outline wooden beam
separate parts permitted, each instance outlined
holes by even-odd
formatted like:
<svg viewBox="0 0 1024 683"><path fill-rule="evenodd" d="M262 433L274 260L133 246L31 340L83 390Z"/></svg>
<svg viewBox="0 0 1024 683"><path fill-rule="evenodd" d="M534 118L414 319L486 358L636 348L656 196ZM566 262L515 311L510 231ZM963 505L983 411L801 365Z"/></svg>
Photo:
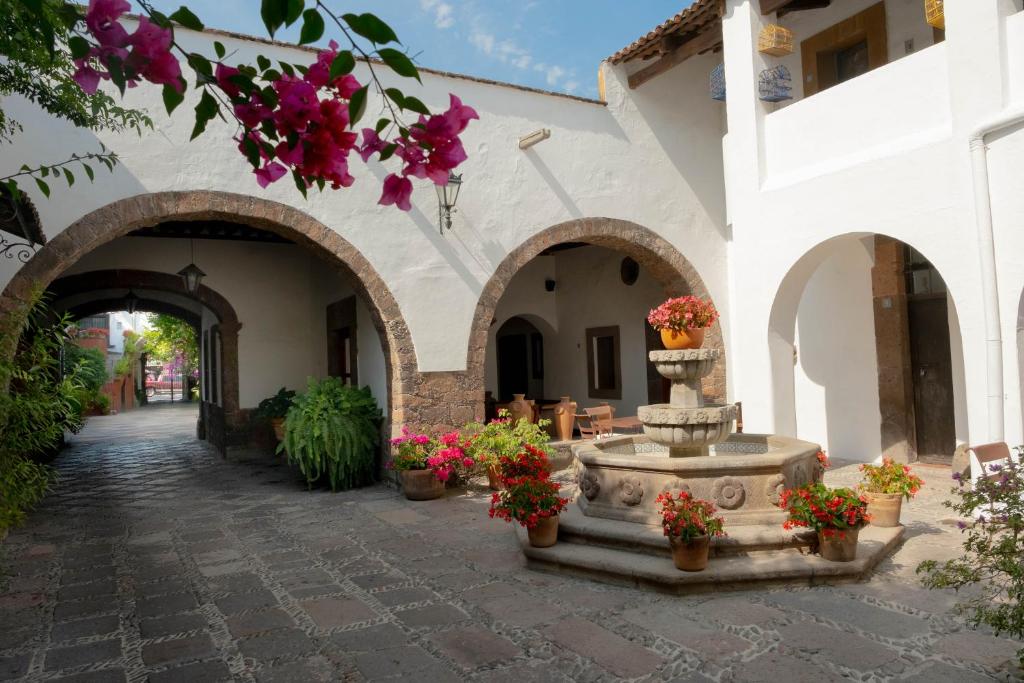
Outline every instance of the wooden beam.
<svg viewBox="0 0 1024 683"><path fill-rule="evenodd" d="M780 17L787 13L804 10L824 8L830 6L831 0L760 0L761 14L766 15L778 12Z"/></svg>
<svg viewBox="0 0 1024 683"><path fill-rule="evenodd" d="M793 0L760 0L761 14L766 15L773 13L789 4Z"/></svg>
<svg viewBox="0 0 1024 683"><path fill-rule="evenodd" d="M662 57L657 61L639 70L628 77L629 88L634 89L651 79L678 65L693 56L712 49L722 42L722 30L720 24L716 24L707 30L684 43L674 51Z"/></svg>

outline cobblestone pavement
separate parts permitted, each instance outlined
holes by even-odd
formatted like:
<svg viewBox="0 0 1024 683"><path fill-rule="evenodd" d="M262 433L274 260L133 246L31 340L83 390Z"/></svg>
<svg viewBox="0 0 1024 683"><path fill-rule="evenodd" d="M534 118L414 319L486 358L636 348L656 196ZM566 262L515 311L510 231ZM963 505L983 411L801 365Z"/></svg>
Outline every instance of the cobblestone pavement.
<svg viewBox="0 0 1024 683"><path fill-rule="evenodd" d="M383 485L340 494L304 490L287 468L271 460L229 462L193 438L195 412L187 406L165 406L92 420L58 461L62 482L25 527L11 534L3 549L10 578L0 597L0 679L83 681L316 681L390 678L417 681L600 681L626 679L690 681L764 681L899 680L961 683L1014 677L1009 663L1019 643L970 630L952 614L953 595L918 588L912 570L923 557L947 557L957 551L959 535L940 507L949 469L920 467L930 486L906 511L909 539L866 584L671 597L525 570L512 528L487 516L487 496L481 488L425 503L411 503ZM853 481L854 466L831 470L830 481Z"/></svg>

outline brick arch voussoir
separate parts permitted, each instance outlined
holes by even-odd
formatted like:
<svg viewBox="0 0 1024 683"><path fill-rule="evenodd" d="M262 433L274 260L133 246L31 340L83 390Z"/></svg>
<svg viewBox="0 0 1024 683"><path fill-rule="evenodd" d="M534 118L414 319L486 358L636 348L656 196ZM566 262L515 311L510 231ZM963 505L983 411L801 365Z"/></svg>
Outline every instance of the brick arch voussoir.
<svg viewBox="0 0 1024 683"><path fill-rule="evenodd" d="M471 328L467 360L467 374L475 399L482 403L488 332L499 301L516 273L530 261L550 247L569 242L582 242L607 248L633 258L663 286L667 296L694 295L708 298L709 292L699 273L690 261L669 242L649 229L629 221L607 218L585 218L558 224L535 234L511 251L495 270L478 299ZM726 396L726 365L724 357L705 381L705 393L713 400L724 400ZM724 340L720 324L715 324L707 333L707 347L724 349Z"/></svg>

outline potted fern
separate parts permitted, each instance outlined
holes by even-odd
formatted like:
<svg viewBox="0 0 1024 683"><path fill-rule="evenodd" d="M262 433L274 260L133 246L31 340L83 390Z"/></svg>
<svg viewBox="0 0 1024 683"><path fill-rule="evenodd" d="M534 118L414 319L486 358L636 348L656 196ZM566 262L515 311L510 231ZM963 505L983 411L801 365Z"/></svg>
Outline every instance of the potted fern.
<svg viewBox="0 0 1024 683"><path fill-rule="evenodd" d="M287 413L284 425L284 438L277 448L277 453L286 452L289 463L296 465L311 489L313 483L326 479L332 491L341 490L365 485L373 479L375 457L380 439L381 412L368 388L357 388L343 383L341 379L332 377L321 380L310 379L306 393L297 395Z"/></svg>

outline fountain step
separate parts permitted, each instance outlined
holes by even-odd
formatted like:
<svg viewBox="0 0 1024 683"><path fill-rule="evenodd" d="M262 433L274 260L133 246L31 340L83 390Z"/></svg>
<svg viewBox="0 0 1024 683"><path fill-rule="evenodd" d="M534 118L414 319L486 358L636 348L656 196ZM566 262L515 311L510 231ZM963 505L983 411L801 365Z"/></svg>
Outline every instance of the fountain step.
<svg viewBox="0 0 1024 683"><path fill-rule="evenodd" d="M646 554L666 557L670 557L670 548L660 526L650 525L584 515L577 506L570 505L560 514L559 539L564 542L618 549L627 549ZM795 548L808 548L817 542L813 533L789 531L782 529L781 524L727 525L728 536L712 539L712 555L723 555Z"/></svg>
<svg viewBox="0 0 1024 683"><path fill-rule="evenodd" d="M700 572L686 572L677 570L670 559L635 551L560 541L550 548L536 548L529 545L525 528L517 527L520 544L531 568L568 574L605 582L651 589L678 594L714 590L732 590L796 584L811 585L859 580L898 545L904 531L903 526L888 528L868 526L861 530L856 560L852 562L832 562L797 548L757 552L746 555L733 554L710 558L708 568Z"/></svg>

